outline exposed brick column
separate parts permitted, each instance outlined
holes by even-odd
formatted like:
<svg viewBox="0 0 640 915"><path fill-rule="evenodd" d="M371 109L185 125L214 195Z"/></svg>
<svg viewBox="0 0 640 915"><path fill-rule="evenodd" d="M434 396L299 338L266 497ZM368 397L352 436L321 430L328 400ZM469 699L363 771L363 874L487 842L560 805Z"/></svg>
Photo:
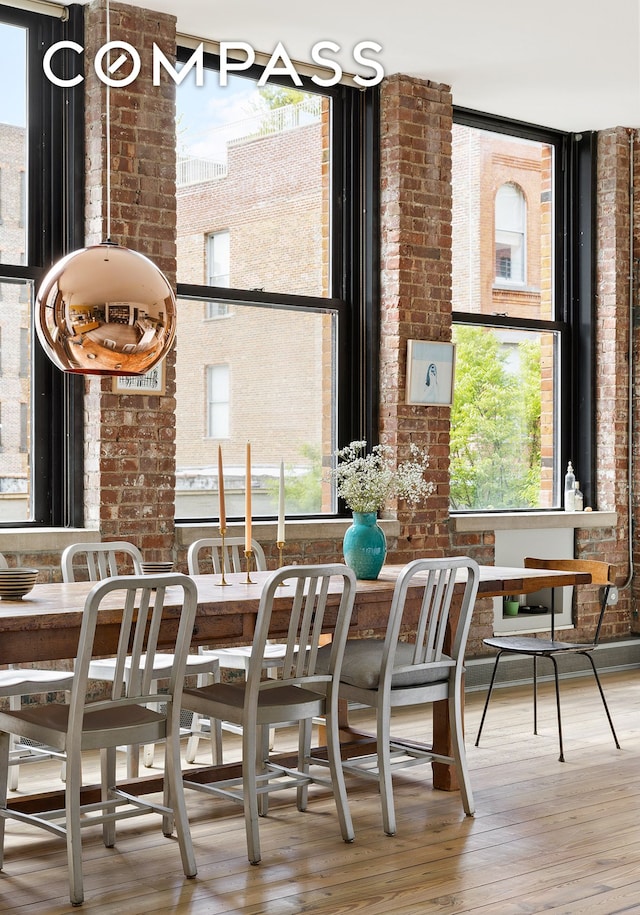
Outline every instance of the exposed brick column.
<svg viewBox="0 0 640 915"><path fill-rule="evenodd" d="M630 195L629 191L630 157L629 132L622 127L600 132L598 139L597 189L596 342L596 414L597 457L596 480L598 508L617 511L616 545L607 551L607 559L616 564L619 577L628 575L628 548L629 526L628 499L628 353L629 345Z"/></svg>
<svg viewBox="0 0 640 915"><path fill-rule="evenodd" d="M451 216L452 101L449 87L397 74L384 81L381 93L381 280L380 415L381 440L395 448L400 461L407 458L411 441L428 448L430 456L430 477L437 485L437 490L424 505L410 511L402 502L394 508L402 527L397 547L389 557L391 562L406 562L420 555L442 555L450 551L448 523L449 511L449 407L405 405L406 348L408 339L451 341Z"/></svg>
<svg viewBox="0 0 640 915"><path fill-rule="evenodd" d="M598 256L597 289L598 293L597 402L598 487L599 507L616 509L619 521L615 530L615 552L607 550L607 558L616 563L619 577L626 579L629 573L628 542L632 538L634 570L640 568L640 549L633 534L640 523L640 401L638 397L638 379L640 372L640 305L639 296L640 256L640 133L617 127L600 133L598 141ZM633 346L633 447L632 518L629 520L628 455L628 353L630 332ZM629 610L631 631L639 633L638 605L640 597L640 583L636 573L630 592L622 595L622 607ZM634 276L633 299L630 303L630 274ZM631 209L630 180L633 173L633 213ZM633 220L633 252L631 246L631 220Z"/></svg>
<svg viewBox="0 0 640 915"><path fill-rule="evenodd" d="M176 17L112 2L110 15L111 39L129 42L139 53L143 64L138 78L124 89L110 89L111 147L111 240L149 256L175 287L176 273L175 118L175 84L165 75L158 87L152 85L152 44L156 43L170 60L175 51ZM174 547L175 470L175 356L172 352L166 359L166 395L113 394L111 379L86 379L86 524L99 527L104 540L125 539L136 543L148 558L170 558ZM105 0L97 0L85 8L86 83L86 243L97 244L105 238L107 205L106 120L106 89L93 70L95 52L106 40Z"/></svg>

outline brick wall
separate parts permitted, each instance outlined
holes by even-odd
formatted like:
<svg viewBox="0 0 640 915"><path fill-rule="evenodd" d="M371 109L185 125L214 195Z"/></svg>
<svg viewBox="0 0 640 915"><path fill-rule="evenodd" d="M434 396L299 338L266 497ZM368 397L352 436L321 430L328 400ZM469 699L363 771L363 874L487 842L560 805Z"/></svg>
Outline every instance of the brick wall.
<svg viewBox="0 0 640 915"><path fill-rule="evenodd" d="M625 582L629 573L628 554L629 550L628 419L630 316L629 301L630 245L630 134L626 129L618 128L601 132L598 139L597 191L598 199L596 284L596 420L597 454L596 483L599 508L614 509L618 512L618 524L615 530L599 532L598 539L578 537L578 548L583 555L605 555L608 561L615 563L620 582ZM629 630L630 593L623 592L621 604L607 618L612 636ZM640 200L636 197L635 222L640 216Z"/></svg>
<svg viewBox="0 0 640 915"><path fill-rule="evenodd" d="M400 75L385 80L381 93L381 279L380 440L396 449L399 461L407 459L411 441L428 449L430 456L430 475L438 489L423 508L409 512L402 503L395 507L403 531L396 547L388 556L391 562L406 562L420 555L442 555L448 550L449 452L449 407L405 405L406 341L416 338L448 342L451 338L451 164L452 101L448 87Z"/></svg>
<svg viewBox="0 0 640 915"><path fill-rule="evenodd" d="M175 464L175 355L166 358L166 396L112 393L111 379L88 379L86 383L86 525L99 527L104 540L127 539L139 546L147 558L168 558L173 554L174 532ZM176 269L175 127L175 85L168 78L157 87L152 86L151 53L155 41L168 56L175 43L175 17L114 3L111 7L111 39L130 42L140 52L142 67L139 77L126 89L112 88L109 109L111 120L111 240L149 256L175 287ZM93 71L92 64L96 50L105 42L105 3L99 0L86 6L86 237L88 245L102 242L107 231L106 90Z"/></svg>

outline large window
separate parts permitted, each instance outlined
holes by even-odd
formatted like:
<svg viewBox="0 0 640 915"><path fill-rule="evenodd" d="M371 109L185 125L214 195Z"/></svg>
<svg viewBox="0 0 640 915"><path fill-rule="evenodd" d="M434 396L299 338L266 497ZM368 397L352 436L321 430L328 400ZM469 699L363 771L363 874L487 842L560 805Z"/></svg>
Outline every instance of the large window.
<svg viewBox="0 0 640 915"><path fill-rule="evenodd" d="M78 141L66 143L74 134L81 139L76 94L50 85L42 71L43 51L57 40L79 37L81 15L76 8L64 24L52 8L52 16L43 16L4 7L0 16L0 83L7 89L0 98L0 337L2 348L0 375L0 409L2 417L2 461L0 467L0 524L60 524L81 522L76 480L81 479L79 426L71 422L73 399L79 396L78 379L65 379L51 364L34 338L33 297L44 272L65 250L81 242L73 234L79 223L81 170L72 168L72 155L79 154Z"/></svg>
<svg viewBox="0 0 640 915"><path fill-rule="evenodd" d="M524 195L521 189L512 183L505 183L497 190L495 202L495 246L496 282L525 283L526 234L526 204Z"/></svg>
<svg viewBox="0 0 640 915"><path fill-rule="evenodd" d="M195 68L177 89L178 180L177 185L178 229L177 470L176 518L216 518L218 507L217 447L221 445L228 487L227 512L243 515L245 443L252 442L253 515L269 517L276 513L280 462L285 461L287 515L320 515L338 511L332 488L323 483L334 450L355 437L372 438L373 405L363 394L374 377L371 340L373 226L362 227L362 187L373 187L371 149L367 156L362 125L366 124L371 138L376 95L339 86L322 92L310 81L301 88L270 81L260 88L257 67L221 86L215 57L208 57L203 86L196 86Z"/></svg>
<svg viewBox="0 0 640 915"><path fill-rule="evenodd" d="M451 430L451 509L469 511L560 508L562 468L569 456L575 460L579 441L587 442L579 457L581 479L588 479L592 470L586 431L589 427L588 404L579 420L571 406L579 367L573 356L579 338L571 332L581 308L589 309L589 291L574 280L580 274L578 256L571 241L590 206L589 193L582 198L583 213L566 211L565 200L578 198L572 191L579 174L576 151L585 139L486 119L468 112L457 114L453 132L453 338L456 345L456 379ZM588 259L589 237L585 237L579 256Z"/></svg>

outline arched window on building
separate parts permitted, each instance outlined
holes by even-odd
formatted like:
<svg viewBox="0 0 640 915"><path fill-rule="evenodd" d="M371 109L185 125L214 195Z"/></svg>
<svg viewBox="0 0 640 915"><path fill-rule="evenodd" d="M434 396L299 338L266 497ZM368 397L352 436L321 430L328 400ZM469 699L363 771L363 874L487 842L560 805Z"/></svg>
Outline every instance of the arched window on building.
<svg viewBox="0 0 640 915"><path fill-rule="evenodd" d="M505 183L498 189L495 200L495 278L498 283L510 283L524 284L526 279L526 202L524 194L520 187L512 183Z"/></svg>

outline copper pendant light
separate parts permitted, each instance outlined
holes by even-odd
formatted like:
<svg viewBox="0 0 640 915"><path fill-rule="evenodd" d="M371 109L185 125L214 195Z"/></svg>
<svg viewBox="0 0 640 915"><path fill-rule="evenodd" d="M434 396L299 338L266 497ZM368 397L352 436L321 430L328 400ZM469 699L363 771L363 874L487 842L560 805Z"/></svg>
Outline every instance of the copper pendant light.
<svg viewBox="0 0 640 915"><path fill-rule="evenodd" d="M110 238L111 194L110 86L106 84L107 241L72 252L56 263L46 275L37 293L35 305L35 323L40 342L52 362L64 372L97 375L144 375L167 354L174 341L176 325L176 298L168 280L152 261L143 255L112 242ZM107 44L110 40L109 4L106 0Z"/></svg>
<svg viewBox="0 0 640 915"><path fill-rule="evenodd" d="M36 302L36 327L40 341L51 360L64 372L106 375L142 375L166 355L174 340L176 311L174 294L165 276L148 258L127 248L106 242L73 252L60 260L48 273L38 291Z"/></svg>

